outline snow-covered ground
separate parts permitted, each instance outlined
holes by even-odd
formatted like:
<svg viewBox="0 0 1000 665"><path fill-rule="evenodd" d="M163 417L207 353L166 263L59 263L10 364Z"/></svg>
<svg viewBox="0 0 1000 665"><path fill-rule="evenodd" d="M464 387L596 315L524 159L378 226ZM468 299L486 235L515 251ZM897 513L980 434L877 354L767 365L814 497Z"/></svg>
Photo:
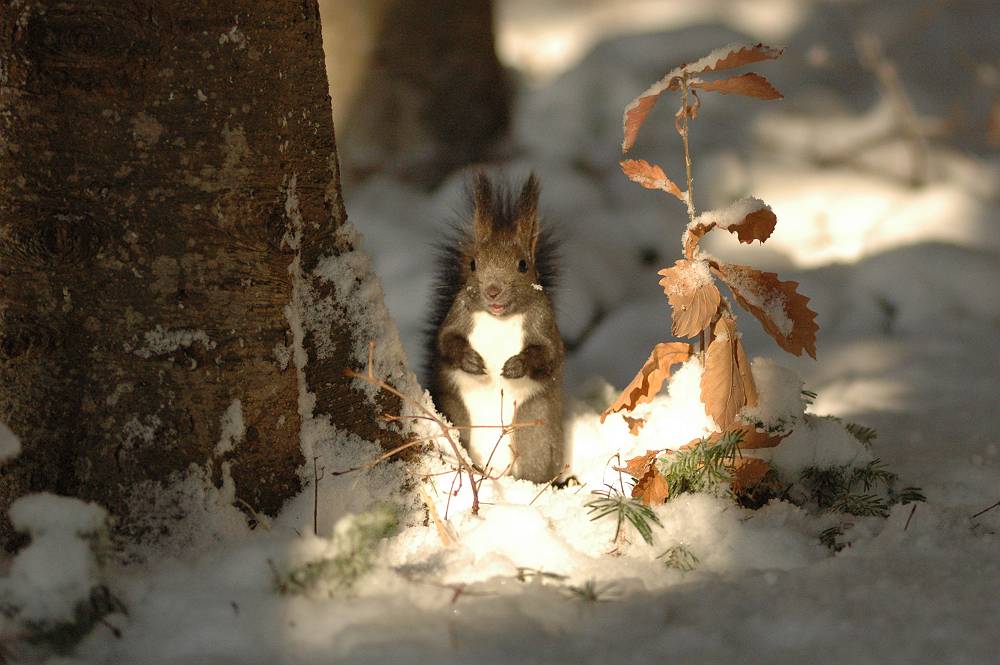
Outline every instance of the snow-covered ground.
<svg viewBox="0 0 1000 665"><path fill-rule="evenodd" d="M212 515L211 530L192 516L193 543L126 569L92 560L74 543L94 532L99 510L67 503L65 521L46 519L48 499L32 499L17 514L41 544L14 561L0 597L44 616L37 594L80 599L80 577L104 584L129 612L109 614L71 656L52 657L52 663L256 664L363 663L992 663L1000 646L995 618L1000 608L1000 508L971 517L1000 499L1000 411L996 408L1000 355L1000 163L973 115L925 145L926 172L906 138L881 139L898 121L872 74L857 65L850 26L881 35L918 112L948 121L952 101L971 112L990 96L988 69L997 67L999 13L987 3L916 3L702 2L693 14L689 2L554 3L547 12L533 2L503 2L500 46L508 61L526 72L507 161L493 165L514 181L533 169L541 177L543 210L562 230L563 277L557 297L561 329L571 345L565 386L573 398L567 423L580 485L557 490L508 479L483 483L481 516L471 516L467 483L448 501L451 474L428 477L420 485L448 526L443 534L419 497L398 498L402 470L394 464L322 480L319 489L319 538L313 536L312 486L269 523L251 532L223 493L197 497ZM696 398L700 366L691 362L676 373L668 393L642 409L650 418L637 439L619 416L597 417L660 341L670 340L669 311L655 272L678 258L686 213L674 198L630 184L618 169L622 107L667 70L732 40L783 42L790 47L783 60L758 66L786 95L785 102L759 102L704 95L701 116L692 124L696 204L704 210L753 194L771 205L779 221L767 245L739 246L727 233L712 234L703 244L713 254L797 279L819 317L818 361L784 355L748 314L738 319L766 403L787 405L788 397L766 396L764 386L799 387L773 364L792 368L818 397L809 409L878 428L872 452L822 422L802 426L773 452L775 467L791 475L808 463L867 462L874 453L906 484L922 487L927 503L892 506L887 518L834 515L775 501L755 512L708 494L684 495L658 507L651 546L630 529L616 546L614 519L592 521L585 505L605 482L619 482L609 460L688 442L710 426ZM363 234L411 364L418 367L436 238L461 204L465 174L458 173L429 194L381 177L344 185L350 219ZM378 547L374 567L346 591L332 574L296 593L289 572L310 561L335 560L367 528L354 517L388 501L398 505L400 527ZM669 101L649 118L632 156L660 163L677 178L683 169ZM328 471L373 460L379 451L360 441L340 440L315 447ZM818 539L823 530L846 521L849 545L835 554ZM691 571L667 566L661 554L681 545L697 559ZM17 442L0 426L0 456L17 453ZM72 568L47 580L43 565L58 566L62 551ZM428 475L448 468L433 458L420 470ZM636 35L636 21L668 32ZM916 169L926 184L909 183ZM608 30L624 35L600 42Z"/></svg>

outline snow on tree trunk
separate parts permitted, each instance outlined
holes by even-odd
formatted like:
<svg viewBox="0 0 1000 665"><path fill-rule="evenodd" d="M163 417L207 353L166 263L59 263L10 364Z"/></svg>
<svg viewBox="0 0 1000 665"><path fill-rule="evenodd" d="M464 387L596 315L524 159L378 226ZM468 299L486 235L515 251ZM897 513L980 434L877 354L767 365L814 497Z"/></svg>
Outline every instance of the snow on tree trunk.
<svg viewBox="0 0 1000 665"><path fill-rule="evenodd" d="M338 228L345 222L316 0L194 0L109 2L96 0L16 0L0 5L0 419L21 439L22 454L0 469L0 543L12 544L7 506L25 492L48 491L99 502L120 518L124 534L134 528L143 502L136 489L168 484L198 467L219 486L231 473L236 497L257 511L272 515L301 485L303 423L326 416L334 427L394 446L400 439L377 424L372 405L341 376L344 366L360 367L354 350L364 342L348 318L331 315L359 309L337 300L336 285L312 273L322 259L354 251ZM323 305L331 316L310 318L303 307Z"/></svg>

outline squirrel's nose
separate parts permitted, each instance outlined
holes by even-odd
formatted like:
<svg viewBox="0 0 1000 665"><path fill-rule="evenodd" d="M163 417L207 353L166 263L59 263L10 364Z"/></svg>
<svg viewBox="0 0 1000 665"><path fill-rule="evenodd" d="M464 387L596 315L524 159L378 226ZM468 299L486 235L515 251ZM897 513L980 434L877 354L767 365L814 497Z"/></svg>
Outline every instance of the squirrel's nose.
<svg viewBox="0 0 1000 665"><path fill-rule="evenodd" d="M495 298L499 295L501 291L500 287L494 284L490 284L485 290L486 296L492 299Z"/></svg>

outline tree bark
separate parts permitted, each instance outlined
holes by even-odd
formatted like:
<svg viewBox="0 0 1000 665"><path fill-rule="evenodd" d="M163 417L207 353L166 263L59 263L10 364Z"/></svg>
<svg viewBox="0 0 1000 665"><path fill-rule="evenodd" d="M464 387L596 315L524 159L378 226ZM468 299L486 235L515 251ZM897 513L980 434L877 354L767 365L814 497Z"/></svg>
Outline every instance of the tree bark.
<svg viewBox="0 0 1000 665"><path fill-rule="evenodd" d="M495 51L492 0L321 0L331 89L343 97L345 104L339 109L344 169L349 175L364 177L374 172L389 173L423 186L432 186L456 168L488 158L508 128L511 101L510 86Z"/></svg>
<svg viewBox="0 0 1000 665"><path fill-rule="evenodd" d="M392 446L399 438L376 424L371 407L341 375L357 345L350 320L339 318L324 330L302 323L302 304L319 304L344 312L331 284L313 276L321 258L354 250L335 231L345 222L316 0L14 0L0 6L0 416L22 440L23 454L0 470L0 543L13 542L5 511L14 497L43 490L100 502L118 516L123 533L136 526L142 502L135 488L169 484L197 464L218 483L230 471L237 497L255 510L271 515L300 488L301 432L305 418L328 416L334 426ZM241 413L245 428L226 438L226 411Z"/></svg>

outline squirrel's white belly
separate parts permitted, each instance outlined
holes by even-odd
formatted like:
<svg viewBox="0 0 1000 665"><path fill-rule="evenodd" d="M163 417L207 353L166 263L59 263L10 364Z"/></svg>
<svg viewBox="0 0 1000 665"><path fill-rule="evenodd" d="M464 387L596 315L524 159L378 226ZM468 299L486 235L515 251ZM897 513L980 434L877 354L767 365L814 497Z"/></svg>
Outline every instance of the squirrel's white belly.
<svg viewBox="0 0 1000 665"><path fill-rule="evenodd" d="M524 345L524 315L515 315L499 318L484 311L474 313L472 330L468 337L470 344L483 358L486 375L473 375L456 369L451 374L468 412L470 422L453 424L475 426L468 431L469 451L474 463L484 467L488 459L492 475L498 475L509 470L513 459L511 450L512 436L508 434L501 439L500 425L508 425L513 422L516 406L524 404L542 385L527 377L508 379L500 375L507 360L521 351Z"/></svg>

